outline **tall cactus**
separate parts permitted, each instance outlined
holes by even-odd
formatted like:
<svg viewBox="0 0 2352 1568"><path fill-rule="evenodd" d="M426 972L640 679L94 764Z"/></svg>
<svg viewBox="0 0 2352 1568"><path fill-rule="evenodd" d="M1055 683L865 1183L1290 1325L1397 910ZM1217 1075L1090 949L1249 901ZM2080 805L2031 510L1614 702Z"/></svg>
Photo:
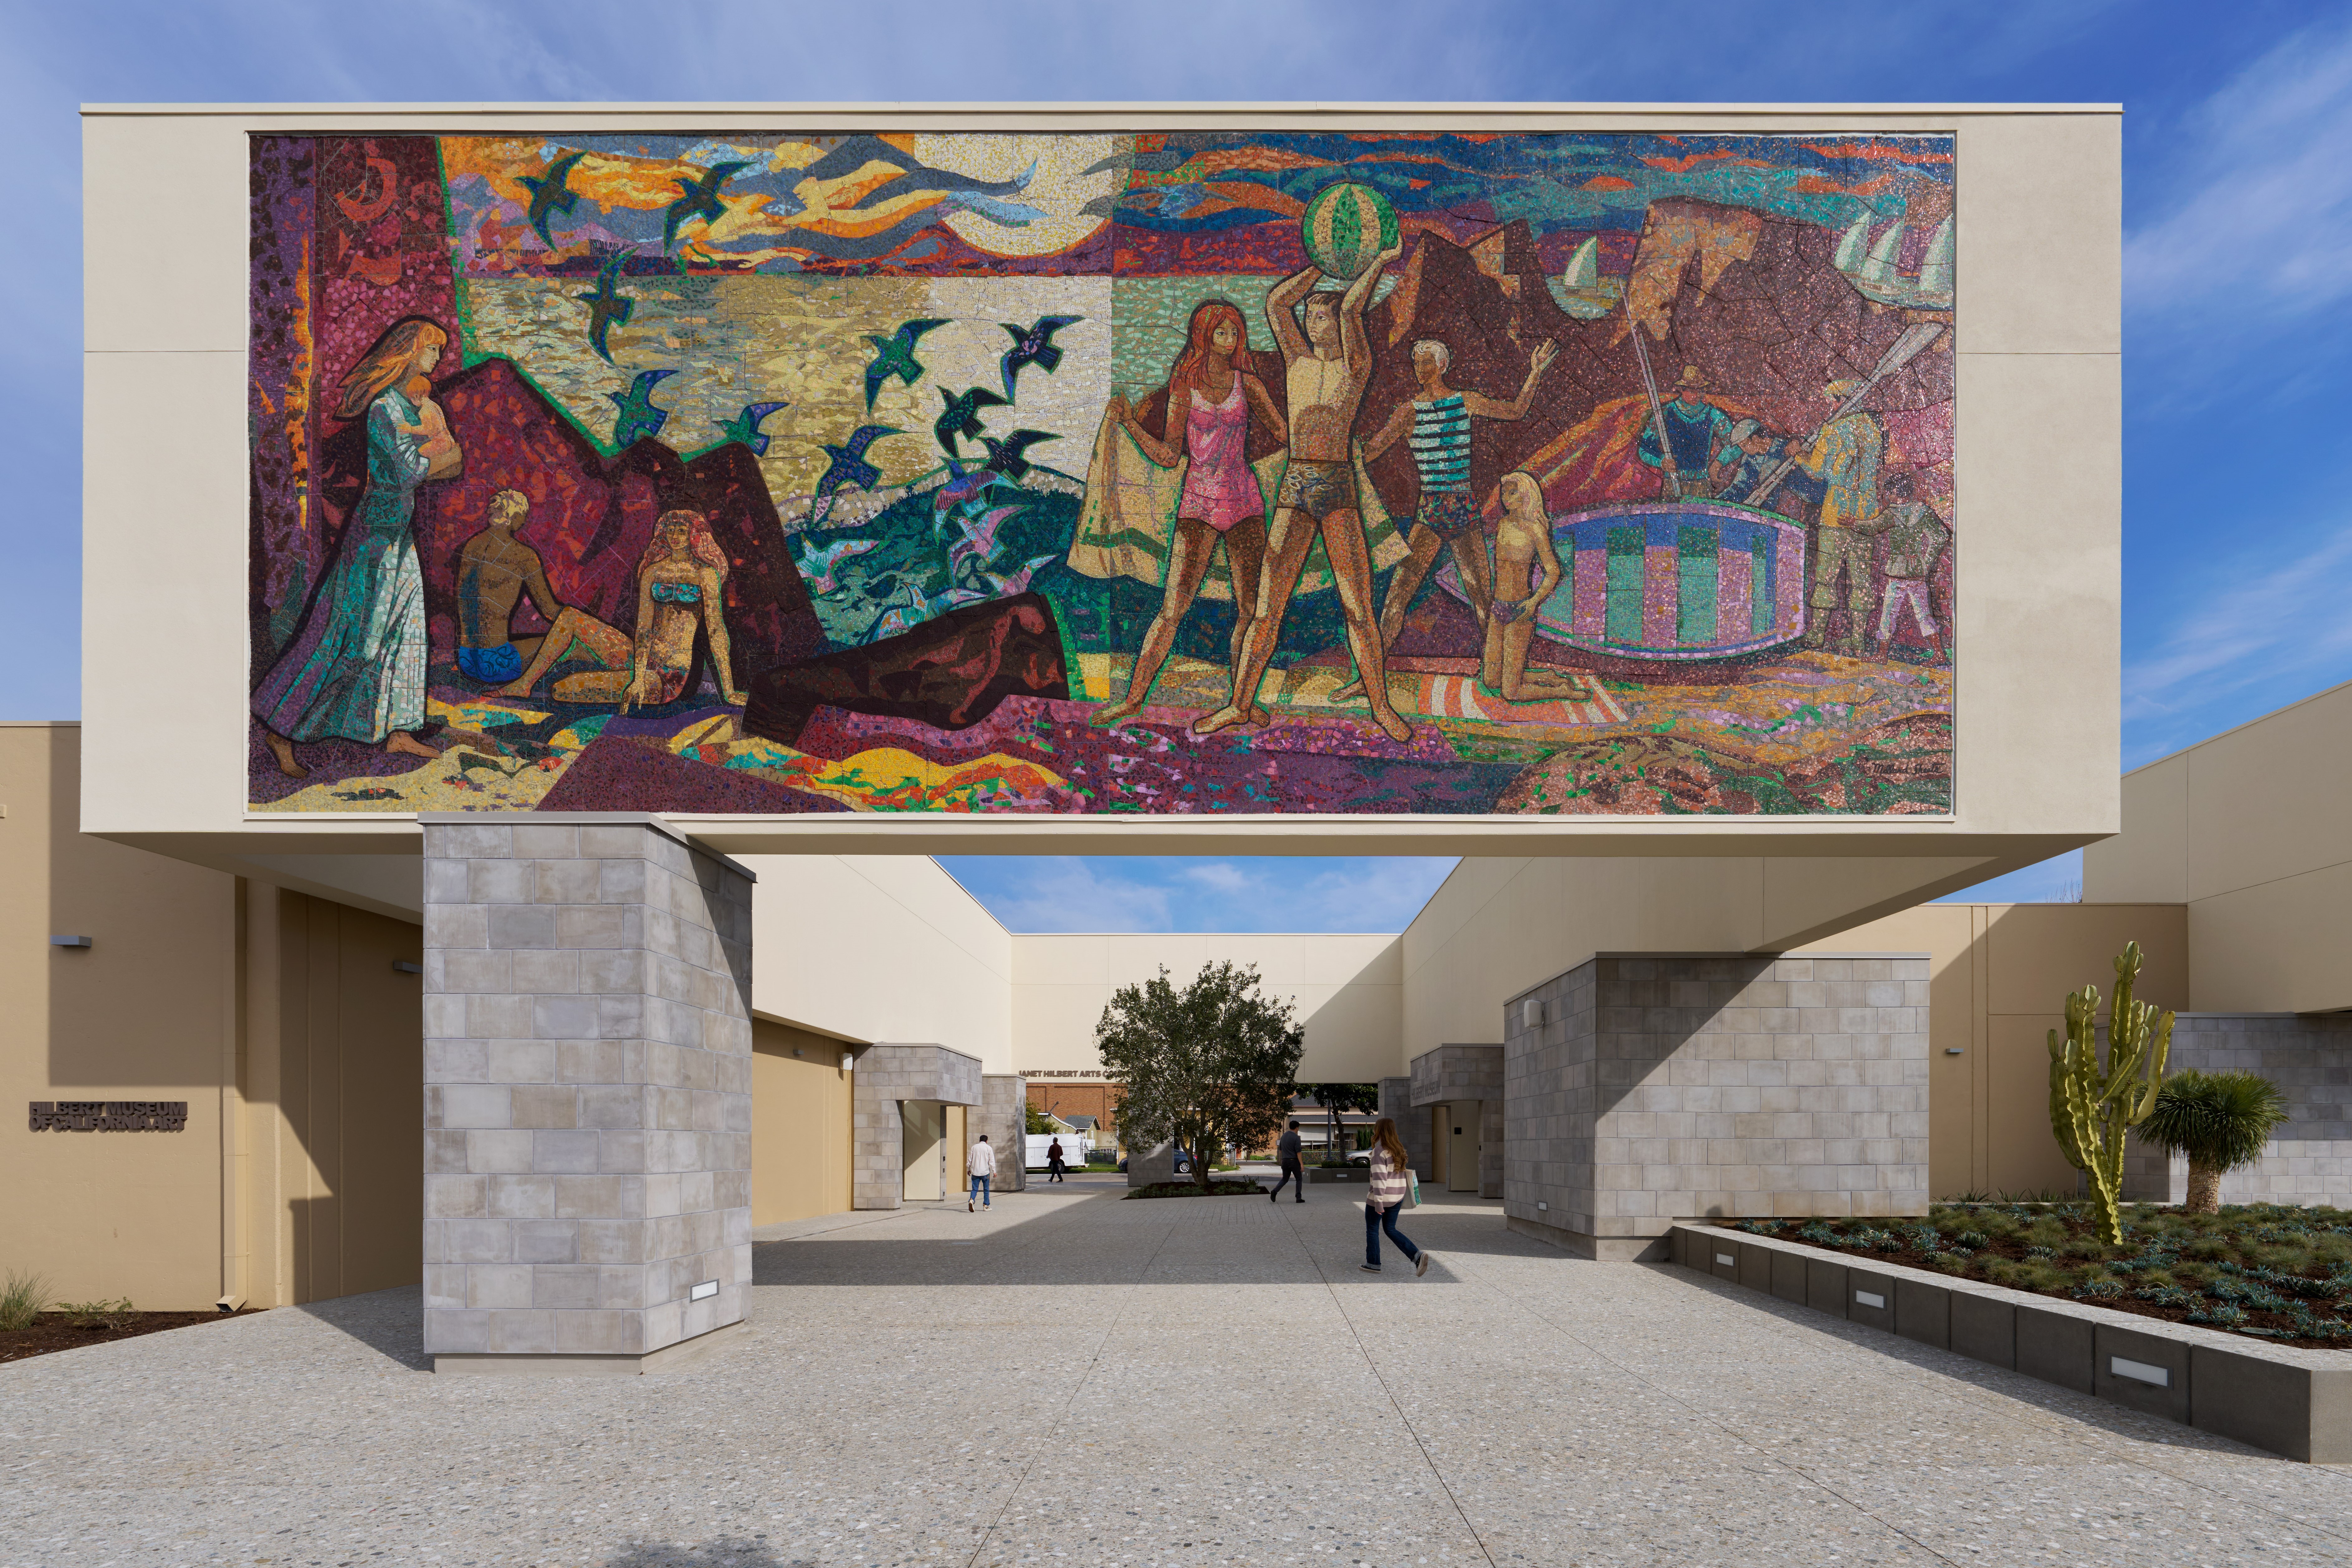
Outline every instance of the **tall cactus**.
<svg viewBox="0 0 2352 1568"><path fill-rule="evenodd" d="M2114 962L2116 978L2105 1067L2100 1062L2095 1019L2100 995L2095 984L2068 995L2065 1005L2067 1030L2063 1042L2055 1029L2049 1032L2052 1130L2070 1163L2087 1176L2101 1234L2109 1246L2120 1245L2122 1237L2118 1205L2127 1134L2153 1110L2163 1079L2175 1016L2133 996L2142 963L2141 949L2132 941Z"/></svg>

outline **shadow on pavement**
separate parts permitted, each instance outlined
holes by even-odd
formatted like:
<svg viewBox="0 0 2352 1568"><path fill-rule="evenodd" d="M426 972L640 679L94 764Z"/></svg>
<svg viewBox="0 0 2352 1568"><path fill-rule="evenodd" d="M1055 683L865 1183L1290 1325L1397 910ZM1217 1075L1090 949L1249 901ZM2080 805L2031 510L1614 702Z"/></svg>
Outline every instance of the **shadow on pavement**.
<svg viewBox="0 0 2352 1568"><path fill-rule="evenodd" d="M1353 1266L1362 1258L1362 1198L1316 1187L1303 1206L1286 1196L1276 1205L1243 1195L1126 1200L1123 1190L1068 1194L1082 1201L1039 1205L1036 1191L998 1198L995 1214L968 1215L959 1204L922 1205L887 1214L840 1215L836 1226L753 1244L755 1286L852 1287L946 1284L1056 1285L1318 1283L1328 1279L1363 1279ZM1549 1258L1581 1262L1570 1254L1505 1228L1500 1202L1440 1194L1399 1220L1404 1233L1438 1258L1424 1283L1459 1283L1442 1265L1448 1254ZM1390 1275L1402 1270L1383 1237Z"/></svg>
<svg viewBox="0 0 2352 1568"><path fill-rule="evenodd" d="M776 1555L764 1539L721 1540L692 1547L648 1542L635 1543L604 1561L603 1568L814 1568L814 1559L800 1558L786 1559Z"/></svg>
<svg viewBox="0 0 2352 1568"><path fill-rule="evenodd" d="M323 1322L397 1363L413 1371L431 1372L431 1360L422 1352L423 1313L421 1287L408 1286L299 1304L287 1310Z"/></svg>

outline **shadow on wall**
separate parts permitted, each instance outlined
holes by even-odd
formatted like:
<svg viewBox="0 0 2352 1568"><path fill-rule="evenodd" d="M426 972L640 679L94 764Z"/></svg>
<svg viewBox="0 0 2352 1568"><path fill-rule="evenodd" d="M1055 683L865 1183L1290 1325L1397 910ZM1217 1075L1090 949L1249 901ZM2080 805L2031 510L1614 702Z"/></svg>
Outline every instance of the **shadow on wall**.
<svg viewBox="0 0 2352 1568"><path fill-rule="evenodd" d="M1391 1072L1402 1050L1402 938L1401 934L1382 946L1370 962L1338 984L1328 996L1312 1010L1301 1010L1307 1047L1297 1073L1302 1082L1368 1082ZM1283 984L1270 978L1265 989L1276 995L1285 994ZM1306 984L1329 984L1322 975L1310 973L1301 977Z"/></svg>
<svg viewBox="0 0 2352 1568"><path fill-rule="evenodd" d="M1613 982L1596 979L1596 984L1630 984L1657 988L1666 994L1652 1003L1613 1007L1604 1001L1595 1003L1596 1029L1618 1047L1622 1055L1601 1055L1595 1063L1596 1113L1603 1116L1616 1110L1630 1094L1647 1084L1651 1074L1690 1044L1731 1003L1677 1005L1666 1000L1679 985L1691 984L1708 989L1719 982ZM1743 957L1709 955L1710 961L1726 964L1735 994L1772 973L1775 956Z"/></svg>

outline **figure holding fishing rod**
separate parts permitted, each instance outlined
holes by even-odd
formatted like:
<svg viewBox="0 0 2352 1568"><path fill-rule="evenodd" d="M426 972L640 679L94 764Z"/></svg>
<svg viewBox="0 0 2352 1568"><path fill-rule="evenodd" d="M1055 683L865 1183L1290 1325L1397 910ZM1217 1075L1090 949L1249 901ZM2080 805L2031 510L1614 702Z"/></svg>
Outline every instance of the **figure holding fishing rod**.
<svg viewBox="0 0 2352 1568"><path fill-rule="evenodd" d="M1810 607L1804 646L1816 649L1828 646L1828 622L1840 605L1841 577L1847 621L1832 651L1854 658L1863 653L1867 618L1874 600L1874 561L1876 535L1883 531L1877 487L1885 437L1875 416L1863 406L1874 388L1929 346L1945 330L1940 323L1922 322L1905 331L1866 377L1834 380L1823 388L1824 395L1840 399L1835 410L1811 436L1788 442L1781 462L1763 476L1743 500L1746 505L1769 508L1772 493L1792 470L1801 470L1826 485L1813 542Z"/></svg>

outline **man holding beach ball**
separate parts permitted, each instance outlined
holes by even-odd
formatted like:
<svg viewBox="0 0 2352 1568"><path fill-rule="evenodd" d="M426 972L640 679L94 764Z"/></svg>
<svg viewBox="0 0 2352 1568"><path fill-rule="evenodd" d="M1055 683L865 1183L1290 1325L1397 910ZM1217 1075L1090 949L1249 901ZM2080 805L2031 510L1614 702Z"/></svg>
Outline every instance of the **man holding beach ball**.
<svg viewBox="0 0 2352 1568"><path fill-rule="evenodd" d="M1332 568L1356 671L1376 725L1395 742L1406 742L1413 731L1391 706L1372 598L1370 559L1360 512L1351 434L1374 363L1362 321L1370 294L1386 266L1402 253L1401 227L1393 206L1370 186L1346 182L1328 187L1310 202L1302 218L1302 239L1311 265L1278 284L1268 295L1265 314L1285 358L1290 441L1265 555L1263 584L1228 706L1196 721L1194 731L1205 734L1247 721L1311 544L1320 536ZM1317 288L1326 278L1345 281L1344 292Z"/></svg>

